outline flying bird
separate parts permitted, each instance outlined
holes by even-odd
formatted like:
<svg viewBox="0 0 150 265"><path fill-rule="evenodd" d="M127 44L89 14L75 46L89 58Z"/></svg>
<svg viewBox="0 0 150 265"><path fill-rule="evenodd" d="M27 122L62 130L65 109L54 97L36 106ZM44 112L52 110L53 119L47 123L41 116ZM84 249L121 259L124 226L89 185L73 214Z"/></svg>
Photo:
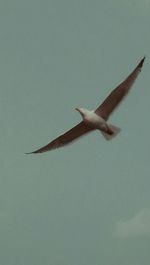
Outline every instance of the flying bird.
<svg viewBox="0 0 150 265"><path fill-rule="evenodd" d="M62 147L71 143L76 140L82 136L95 130L99 130L102 134L106 140L110 140L116 136L120 131L121 129L115 126L108 123L107 122L107 121L109 117L119 104L122 101L129 91L141 70L142 67L145 59L145 57L143 57L143 58L129 76L113 90L99 107L94 110L89 110L85 108L75 108L80 114L82 117L82 121L74 127L68 131L58 137L49 143L45 146L35 151L26 154L37 153L41 153Z"/></svg>

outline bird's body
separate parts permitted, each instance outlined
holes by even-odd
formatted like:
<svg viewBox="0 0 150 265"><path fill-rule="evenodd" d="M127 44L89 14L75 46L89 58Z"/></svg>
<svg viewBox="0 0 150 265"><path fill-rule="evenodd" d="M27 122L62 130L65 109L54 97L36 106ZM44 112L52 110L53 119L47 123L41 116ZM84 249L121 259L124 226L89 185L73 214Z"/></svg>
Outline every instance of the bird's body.
<svg viewBox="0 0 150 265"><path fill-rule="evenodd" d="M116 136L120 131L120 128L117 127L113 125L107 123L108 118L128 93L133 84L141 70L142 67L145 59L145 56L139 63L137 66L125 80L115 88L99 107L95 110L88 110L85 108L76 108L76 109L81 115L83 120L78 124L74 127L65 133L61 135L45 146L31 153L41 153L55 149L71 143L75 140L76 140L80 137L94 130L99 130L105 138L107 140L109 140Z"/></svg>
<svg viewBox="0 0 150 265"><path fill-rule="evenodd" d="M88 126L93 129L97 129L105 132L110 132L111 135L111 129L109 129L109 125L107 125L106 121L100 116L96 114L94 110L89 110L85 108L76 108L76 110L80 113L83 118L84 123Z"/></svg>
<svg viewBox="0 0 150 265"><path fill-rule="evenodd" d="M101 126L106 123L104 119L98 115L96 114L94 110L90 110L83 108L76 108L77 111L80 112L81 116L82 114L83 120L87 125L92 127L93 128L100 129Z"/></svg>

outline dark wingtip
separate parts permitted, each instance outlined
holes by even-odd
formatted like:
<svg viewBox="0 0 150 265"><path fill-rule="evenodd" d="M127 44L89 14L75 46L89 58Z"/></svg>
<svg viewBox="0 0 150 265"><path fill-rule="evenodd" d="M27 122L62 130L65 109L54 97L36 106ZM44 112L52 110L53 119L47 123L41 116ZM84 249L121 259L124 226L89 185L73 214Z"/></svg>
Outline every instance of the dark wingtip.
<svg viewBox="0 0 150 265"><path fill-rule="evenodd" d="M25 153L26 155L33 154L38 154L43 153L39 151L41 150L36 150L36 151Z"/></svg>
<svg viewBox="0 0 150 265"><path fill-rule="evenodd" d="M145 56L144 56L138 65L138 68L142 68L143 64L145 60Z"/></svg>
<svg viewBox="0 0 150 265"><path fill-rule="evenodd" d="M24 153L27 155L37 153L35 152L27 152L29 153Z"/></svg>

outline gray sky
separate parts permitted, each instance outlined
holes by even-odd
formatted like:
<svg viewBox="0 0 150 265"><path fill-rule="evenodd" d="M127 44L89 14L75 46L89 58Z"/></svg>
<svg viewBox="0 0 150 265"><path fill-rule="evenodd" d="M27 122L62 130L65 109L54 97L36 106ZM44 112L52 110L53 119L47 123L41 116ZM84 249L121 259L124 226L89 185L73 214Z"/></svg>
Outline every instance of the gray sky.
<svg viewBox="0 0 150 265"><path fill-rule="evenodd" d="M150 0L144 0L91 0L41 0L1 0L0 7L0 122L1 126L0 139L0 169L0 265L7 265L114 265L150 265L150 194L149 190L150 182L150 171L149 166L150 146L149 142L150 128L149 120L150 76ZM145 54L146 59L143 69L128 97L111 118L112 123L122 128L121 132L112 142L106 142L100 133L96 132L65 148L44 154L27 156L23 153L37 149L80 121L80 115L74 111L75 107L81 106L91 109L97 107L113 88L129 74Z"/></svg>

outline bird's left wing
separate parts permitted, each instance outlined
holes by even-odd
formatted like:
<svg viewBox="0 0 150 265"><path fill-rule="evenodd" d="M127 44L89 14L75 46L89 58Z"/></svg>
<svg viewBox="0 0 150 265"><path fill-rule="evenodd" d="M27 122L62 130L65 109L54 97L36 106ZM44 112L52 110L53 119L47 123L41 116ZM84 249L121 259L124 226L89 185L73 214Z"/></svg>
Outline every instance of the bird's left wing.
<svg viewBox="0 0 150 265"><path fill-rule="evenodd" d="M93 129L84 124L84 122L82 121L74 127L65 133L61 135L45 146L35 151L26 154L37 153L41 153L52 150L57 148L64 147L62 146L67 145L74 141L78 138L89 132L93 130Z"/></svg>
<svg viewBox="0 0 150 265"><path fill-rule="evenodd" d="M106 120L107 120L109 116L123 99L126 96L130 89L137 77L140 72L144 62L145 58L146 57L144 57L137 66L132 72L121 84L116 87L104 101L95 111L95 112Z"/></svg>

